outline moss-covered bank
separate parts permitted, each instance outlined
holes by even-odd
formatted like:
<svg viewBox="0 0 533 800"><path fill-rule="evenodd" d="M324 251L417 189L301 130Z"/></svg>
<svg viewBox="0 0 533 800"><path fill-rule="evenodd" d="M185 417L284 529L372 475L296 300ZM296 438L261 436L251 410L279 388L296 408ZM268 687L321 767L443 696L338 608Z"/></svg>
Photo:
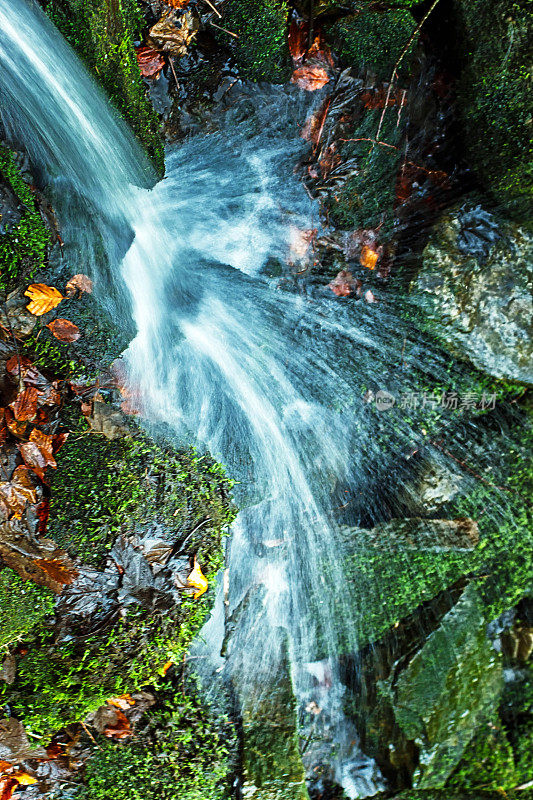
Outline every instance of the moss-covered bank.
<svg viewBox="0 0 533 800"><path fill-rule="evenodd" d="M124 117L151 158L158 173L164 174L164 157L162 141L158 129L158 118L145 93L133 45L144 24L142 13L135 0L47 0L45 7L49 15L66 39L82 58L90 70L107 93L115 106Z"/></svg>

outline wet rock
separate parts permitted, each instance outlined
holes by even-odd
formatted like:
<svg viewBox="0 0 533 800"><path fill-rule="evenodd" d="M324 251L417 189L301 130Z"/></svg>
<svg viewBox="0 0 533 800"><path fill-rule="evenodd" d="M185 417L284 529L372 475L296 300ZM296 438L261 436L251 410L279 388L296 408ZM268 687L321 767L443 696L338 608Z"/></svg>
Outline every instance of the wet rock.
<svg viewBox="0 0 533 800"><path fill-rule="evenodd" d="M87 419L92 430L96 433L102 433L107 439L112 440L128 435L129 431L125 424L125 416L118 410L109 404L99 401L94 401L92 414Z"/></svg>
<svg viewBox="0 0 533 800"><path fill-rule="evenodd" d="M21 722L13 718L0 719L0 760L7 761L12 764L22 761L29 758L46 758L47 754L45 749L41 747L32 748L23 726Z"/></svg>
<svg viewBox="0 0 533 800"><path fill-rule="evenodd" d="M37 324L38 318L29 312L26 307L29 301L27 297L23 294L23 289L18 289L10 293L5 304L0 305L0 324L6 329L13 332L16 336L28 336L33 330Z"/></svg>
<svg viewBox="0 0 533 800"><path fill-rule="evenodd" d="M465 480L461 475L450 470L446 465L435 462L426 462L413 482L403 487L402 498L409 509L421 509L418 513L427 512L434 512L454 499L462 489Z"/></svg>
<svg viewBox="0 0 533 800"><path fill-rule="evenodd" d="M393 670L392 677L381 683L381 687L392 703L397 723L407 736L417 744L420 750L419 765L414 775L413 786L423 789L442 786L460 760L478 725L490 716L498 702L503 684L501 657L495 652L486 636L486 628L477 591L472 583L467 588L454 608L445 615L439 628L430 635L422 648L398 675Z"/></svg>
<svg viewBox="0 0 533 800"><path fill-rule="evenodd" d="M360 546L381 548L394 551L399 550L471 550L476 546L479 540L479 532L477 522L471 519L463 518L452 520L429 520L418 518L408 518L392 520L386 523L381 523L370 530L345 528L345 535L352 539Z"/></svg>
<svg viewBox="0 0 533 800"><path fill-rule="evenodd" d="M531 288L533 253L533 234L490 214L473 201L467 201L444 216L434 228L423 254L422 268L411 286L412 301L426 314L425 325L436 333L445 347L456 356L470 361L480 369L498 378L504 378L533 384L533 348L530 335L533 312Z"/></svg>

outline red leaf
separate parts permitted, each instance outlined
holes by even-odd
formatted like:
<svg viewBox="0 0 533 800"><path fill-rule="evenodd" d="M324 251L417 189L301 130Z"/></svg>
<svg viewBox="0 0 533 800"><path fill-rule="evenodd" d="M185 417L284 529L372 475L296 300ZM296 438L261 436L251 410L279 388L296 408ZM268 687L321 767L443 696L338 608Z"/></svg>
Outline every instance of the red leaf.
<svg viewBox="0 0 533 800"><path fill-rule="evenodd" d="M50 510L50 503L48 498L44 498L36 507L36 511L39 522L38 527L38 534L43 536L46 531Z"/></svg>
<svg viewBox="0 0 533 800"><path fill-rule="evenodd" d="M63 318L57 318L46 325L54 336L56 338L60 341L67 342L72 342L76 341L80 338L81 334L80 330L75 324L68 320Z"/></svg>
<svg viewBox="0 0 533 800"><path fill-rule="evenodd" d="M304 21L299 21L293 17L290 24L288 36L288 44L290 53L294 60L297 61L301 60L306 54L308 47L309 28L307 23Z"/></svg>
<svg viewBox="0 0 533 800"><path fill-rule="evenodd" d="M144 78L152 78L158 76L164 66L165 61L164 57L157 51L152 48L145 46L136 47L136 54L141 74Z"/></svg>

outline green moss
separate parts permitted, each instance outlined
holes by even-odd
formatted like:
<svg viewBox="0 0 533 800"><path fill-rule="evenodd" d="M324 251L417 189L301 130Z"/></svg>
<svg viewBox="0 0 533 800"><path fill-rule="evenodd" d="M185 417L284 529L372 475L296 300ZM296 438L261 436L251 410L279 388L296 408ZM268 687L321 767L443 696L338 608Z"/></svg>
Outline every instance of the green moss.
<svg viewBox="0 0 533 800"><path fill-rule="evenodd" d="M43 268L47 255L47 249L50 242L50 234L36 208L35 198L30 188L23 179L12 152L4 145L0 143L0 184L5 184L21 205L21 219L0 235L0 291L8 292L16 288L21 279L30 278L35 271Z"/></svg>
<svg viewBox="0 0 533 800"><path fill-rule="evenodd" d="M86 787L79 793L80 800L108 800L111 786L114 800L223 800L229 796L228 776L231 766L230 752L234 745L235 735L226 717L216 719L199 698L196 688L189 681L186 685L186 693L179 691L167 695L156 711L148 711L146 726L141 736L131 743L121 744L103 742L88 763L86 773Z"/></svg>
<svg viewBox="0 0 533 800"><path fill-rule="evenodd" d="M234 45L236 59L243 76L258 81L262 80L277 83L285 82L290 76L290 63L286 33L288 6L286 0L227 0L224 6L224 15L221 24L239 37L238 41L224 33L219 37L227 43Z"/></svg>
<svg viewBox="0 0 533 800"><path fill-rule="evenodd" d="M54 601L54 594L49 590L23 580L17 576L9 569L2 569L0 573L0 649L14 643L19 639L25 637L44 617L52 612Z"/></svg>
<svg viewBox="0 0 533 800"><path fill-rule="evenodd" d="M446 784L453 791L483 789L505 790L517 785L513 752L507 737L499 719L496 715L488 722L480 726L474 737L465 750L460 763Z"/></svg>
<svg viewBox="0 0 533 800"><path fill-rule="evenodd" d="M143 24L143 19L135 0L48 0L46 8L50 17L72 46L79 54L104 88L114 104L130 125L161 175L164 171L164 157L162 141L158 131L159 125L157 115L146 97L133 45L134 40Z"/></svg>
<svg viewBox="0 0 533 800"><path fill-rule="evenodd" d="M347 141L342 143L340 151L343 161L357 159L357 172L346 181L339 190L328 196L327 207L330 221L335 227L347 230L376 227L381 224L380 233L381 237L391 230L397 173L401 158L400 150L394 149L401 144L403 131L401 126L396 126L396 115L385 115L380 136L381 140L393 146L374 145L367 141ZM360 139L375 138L382 112L378 109L366 111L362 119L346 138Z"/></svg>
<svg viewBox="0 0 533 800"><path fill-rule="evenodd" d="M416 26L414 19L408 10L397 9L377 14L372 6L369 10L365 8L357 14L343 18L326 29L327 37L343 63L361 70L366 67L371 68L382 78L390 77L395 64L409 40Z"/></svg>
<svg viewBox="0 0 533 800"><path fill-rule="evenodd" d="M463 140L470 159L486 189L493 193L498 200L511 204L518 214L526 216L533 193L532 124L530 101L532 86L530 47L531 6L528 0L455 0L457 16L457 40L464 67L458 88L458 100L465 133Z"/></svg>
<svg viewBox="0 0 533 800"><path fill-rule="evenodd" d="M413 550L393 552L376 549L361 549L351 562L348 578L360 619L360 645L376 640L397 622L452 584L464 574L475 579L483 602L486 622L492 620L505 610L514 606L533 584L533 569L529 555L533 542L533 528L528 500L532 486L532 467L529 453L533 440L533 428L522 420L514 419L504 435L488 426L481 440L489 468L475 462L475 473L482 475L483 481L468 472L469 484L465 494L439 512L441 518L471 517L479 522L480 544L470 552L418 552ZM470 464L476 455L469 428L463 441L458 437L451 449L460 455L465 453Z"/></svg>
<svg viewBox="0 0 533 800"><path fill-rule="evenodd" d="M58 455L58 468L54 477L49 524L49 533L57 542L87 563L100 564L117 534L142 529L143 525L161 523L171 535L184 536L201 523L197 536L190 540L191 549L198 547L202 563L214 570L220 566L222 532L233 520L235 512L230 496L232 483L226 476L223 468L208 455L199 455L192 448L177 452L167 447L158 445L143 435L110 441L90 434L85 422L80 422Z"/></svg>

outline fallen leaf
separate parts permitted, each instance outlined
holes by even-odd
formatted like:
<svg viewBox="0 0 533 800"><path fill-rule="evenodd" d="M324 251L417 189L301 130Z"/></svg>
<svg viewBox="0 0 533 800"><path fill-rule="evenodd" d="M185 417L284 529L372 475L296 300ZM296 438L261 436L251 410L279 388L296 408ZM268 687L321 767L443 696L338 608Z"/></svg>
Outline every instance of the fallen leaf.
<svg viewBox="0 0 533 800"><path fill-rule="evenodd" d="M45 434L35 427L30 434L29 441L19 446L20 451L24 461L27 466L33 469L37 468L44 471L48 466L55 468L57 464L53 456L53 436Z"/></svg>
<svg viewBox="0 0 533 800"><path fill-rule="evenodd" d="M366 302L371 303L375 303L379 302L378 300L372 292L371 290L367 290L364 295L364 298Z"/></svg>
<svg viewBox="0 0 533 800"><path fill-rule="evenodd" d="M190 0L164 0L165 4L177 9L181 9L186 7L192 1Z"/></svg>
<svg viewBox="0 0 533 800"><path fill-rule="evenodd" d="M165 58L156 50L147 46L140 46L136 48L136 55L140 70L142 76L146 78L152 78L159 75L165 64Z"/></svg>
<svg viewBox="0 0 533 800"><path fill-rule="evenodd" d="M91 294L93 289L93 282L86 274L76 274L66 283L66 294L70 297L74 295L78 291L81 293L85 292L86 293Z"/></svg>
<svg viewBox="0 0 533 800"><path fill-rule="evenodd" d="M0 800L11 800L14 791L18 783L17 779L13 777L6 777L0 779Z"/></svg>
<svg viewBox="0 0 533 800"><path fill-rule="evenodd" d="M107 699L106 702L110 705L122 710L126 710L135 705L135 701L130 694L124 694L119 696Z"/></svg>
<svg viewBox="0 0 533 800"><path fill-rule="evenodd" d="M173 665L174 661L167 661L163 666L161 669L161 674L164 676Z"/></svg>
<svg viewBox="0 0 533 800"><path fill-rule="evenodd" d="M19 784L23 786L26 786L34 784L38 782L36 778L32 776L25 772L18 772L14 773L13 777L15 777Z"/></svg>
<svg viewBox="0 0 533 800"><path fill-rule="evenodd" d="M75 324L68 320L63 318L58 318L45 325L50 330L54 337L63 342L72 342L76 341L80 338L81 334L80 330Z"/></svg>
<svg viewBox="0 0 533 800"><path fill-rule="evenodd" d="M104 730L104 735L109 738L122 739L133 735L129 721L122 711L119 709L115 709L116 713L116 722L107 726Z"/></svg>
<svg viewBox="0 0 533 800"><path fill-rule="evenodd" d="M41 391L46 391L50 383L42 374L31 362L27 357L23 356L18 357L15 355L6 361L6 370L12 379L16 381L22 380L25 384L34 386Z"/></svg>
<svg viewBox="0 0 533 800"><path fill-rule="evenodd" d="M346 270L342 270L337 275L328 285L328 286L336 296L343 297L350 295L353 290L357 289L360 282L354 278L350 271Z"/></svg>
<svg viewBox="0 0 533 800"><path fill-rule="evenodd" d="M208 582L206 578L203 574L199 565L195 557L194 562L194 567L192 571L188 576L187 581L188 586L199 590L192 596L195 600L208 590Z"/></svg>
<svg viewBox="0 0 533 800"><path fill-rule="evenodd" d="M361 250L360 258L360 262L362 266L371 270L374 270L376 265L379 258L379 253L368 246L364 245Z"/></svg>
<svg viewBox="0 0 533 800"><path fill-rule="evenodd" d="M13 413L16 420L21 421L27 421L32 420L36 417L38 399L39 393L36 387L32 385L28 385L20 392L18 394L15 400L9 405L13 409Z"/></svg>
<svg viewBox="0 0 533 800"><path fill-rule="evenodd" d="M169 9L149 31L148 44L164 52L181 57L187 54L188 46L196 35L199 25L198 20L189 10L181 15L177 9Z"/></svg>
<svg viewBox="0 0 533 800"><path fill-rule="evenodd" d="M326 85L329 81L329 75L327 69L318 65L305 65L295 69L291 78L291 82L297 85L298 87L307 91L314 91L319 89Z"/></svg>
<svg viewBox="0 0 533 800"><path fill-rule="evenodd" d="M35 316L40 316L47 313L56 307L62 301L63 296L56 288L48 286L45 284L33 284L23 293L30 298L30 302L27 306L28 311Z"/></svg>
<svg viewBox="0 0 533 800"><path fill-rule="evenodd" d="M307 52L308 47L309 31L308 25L305 21L301 20L300 21L293 17L289 26L288 39L288 44L290 53L293 59L297 62L303 58Z"/></svg>
<svg viewBox="0 0 533 800"><path fill-rule="evenodd" d="M45 538L31 540L28 535L28 528L20 521L14 518L0 524L0 556L8 566L24 579L47 587L59 595L62 591L64 586L72 583L79 574L73 562L65 551L58 548L53 540ZM1 738L0 740L0 756L1 754Z"/></svg>

